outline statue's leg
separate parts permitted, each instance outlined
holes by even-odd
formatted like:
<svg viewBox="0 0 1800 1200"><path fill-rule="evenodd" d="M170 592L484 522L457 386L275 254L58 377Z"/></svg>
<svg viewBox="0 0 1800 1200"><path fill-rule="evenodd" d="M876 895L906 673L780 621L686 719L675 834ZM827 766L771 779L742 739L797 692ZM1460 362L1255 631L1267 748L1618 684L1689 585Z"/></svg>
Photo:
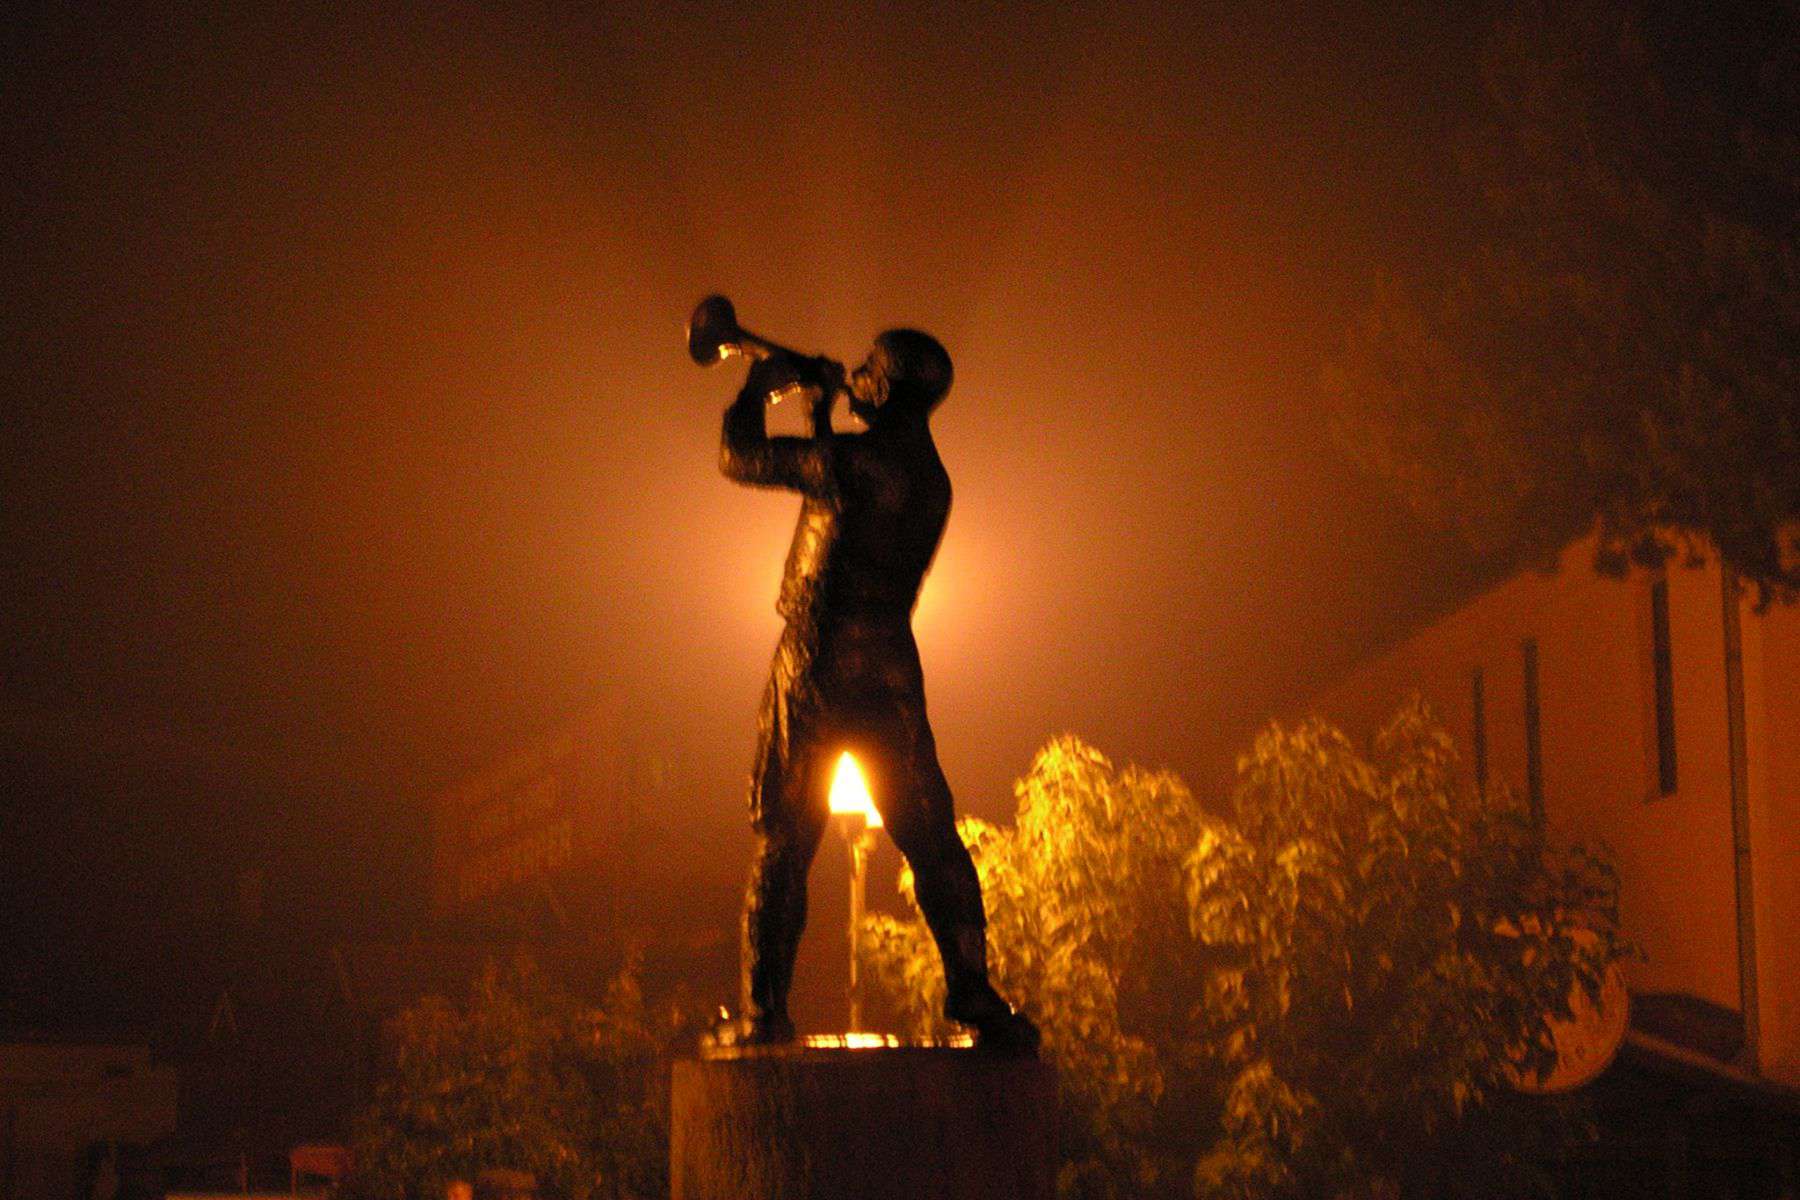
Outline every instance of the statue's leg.
<svg viewBox="0 0 1800 1200"><path fill-rule="evenodd" d="M788 1020L787 1004L794 964L807 916L807 879L826 821L807 803L783 805L779 816L768 815L759 823L744 912L745 1012L752 1020L780 1026Z"/></svg>
<svg viewBox="0 0 1800 1200"><path fill-rule="evenodd" d="M952 794L931 746L921 754L906 746L881 753L874 772L880 781L884 825L914 872L916 897L941 954L951 992L957 992L960 982L986 979L985 916L978 875L969 854L956 831Z"/></svg>
<svg viewBox="0 0 1800 1200"><path fill-rule="evenodd" d="M946 1016L977 1028L983 1043L1011 1050L1031 1050L1038 1044L1038 1031L1024 1016L1015 1013L989 982L985 915L978 873L955 827L953 796L936 757L934 739L921 720L902 723L922 733L880 755L886 803L882 810L885 826L914 871L916 898L939 951L947 982Z"/></svg>
<svg viewBox="0 0 1800 1200"><path fill-rule="evenodd" d="M957 832L952 794L940 765L926 710L921 666L908 622L890 618L839 625L820 672L833 732L826 744L841 742L861 759L885 826L913 869L916 897L939 950L947 980L946 1016L975 1027L986 1046L1027 1051L1038 1045L1037 1029L1003 1000L988 982L985 917L978 873Z"/></svg>
<svg viewBox="0 0 1800 1200"><path fill-rule="evenodd" d="M756 840L747 890L742 929L743 1008L752 1028L772 1041L793 1035L786 1007L794 963L806 919L808 874L827 820L825 799L818 792L815 759L800 705L794 703L802 681L782 667L796 665L778 653L776 667L765 699L757 760L751 780L751 811Z"/></svg>

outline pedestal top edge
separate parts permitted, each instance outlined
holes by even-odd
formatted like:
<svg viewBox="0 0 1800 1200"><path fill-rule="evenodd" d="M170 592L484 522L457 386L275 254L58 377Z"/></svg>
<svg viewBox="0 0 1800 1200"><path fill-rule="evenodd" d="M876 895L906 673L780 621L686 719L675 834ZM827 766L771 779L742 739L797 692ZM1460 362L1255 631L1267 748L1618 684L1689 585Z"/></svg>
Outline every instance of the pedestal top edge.
<svg viewBox="0 0 1800 1200"><path fill-rule="evenodd" d="M950 1040L901 1038L888 1035L815 1035L786 1043L743 1046L699 1046L695 1057L706 1062L757 1061L795 1061L813 1063L858 1063L901 1059L980 1062L1037 1061L1037 1055L1006 1054L980 1049L966 1036Z"/></svg>

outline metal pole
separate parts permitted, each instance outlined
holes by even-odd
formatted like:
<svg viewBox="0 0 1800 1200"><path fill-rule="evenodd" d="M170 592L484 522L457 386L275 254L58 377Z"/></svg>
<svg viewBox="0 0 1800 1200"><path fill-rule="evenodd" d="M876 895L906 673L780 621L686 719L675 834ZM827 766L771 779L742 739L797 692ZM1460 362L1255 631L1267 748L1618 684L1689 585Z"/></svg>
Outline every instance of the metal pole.
<svg viewBox="0 0 1800 1200"><path fill-rule="evenodd" d="M865 905L867 858L873 842L872 832L864 824L863 828L848 838L851 858L849 921L849 1021L849 1032L860 1032L862 1028L863 993L860 968L859 937Z"/></svg>
<svg viewBox="0 0 1800 1200"><path fill-rule="evenodd" d="M1740 583L1737 573L1728 565L1721 565L1723 605L1726 705L1732 833L1735 871L1735 893L1738 940L1740 1006L1744 1023L1745 1041L1741 1056L1742 1065L1754 1074L1760 1070L1760 1008L1752 862L1745 704L1740 613Z"/></svg>

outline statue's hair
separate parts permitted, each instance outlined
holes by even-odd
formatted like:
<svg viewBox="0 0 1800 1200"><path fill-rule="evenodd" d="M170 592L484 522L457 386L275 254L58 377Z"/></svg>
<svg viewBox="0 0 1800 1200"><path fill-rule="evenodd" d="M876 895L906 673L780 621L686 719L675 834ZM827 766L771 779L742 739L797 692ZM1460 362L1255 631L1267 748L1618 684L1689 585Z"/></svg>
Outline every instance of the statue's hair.
<svg viewBox="0 0 1800 1200"><path fill-rule="evenodd" d="M875 356L893 397L905 397L930 408L940 402L950 389L953 379L953 369L950 357L942 345L930 335L914 329L898 328L883 331L875 341Z"/></svg>

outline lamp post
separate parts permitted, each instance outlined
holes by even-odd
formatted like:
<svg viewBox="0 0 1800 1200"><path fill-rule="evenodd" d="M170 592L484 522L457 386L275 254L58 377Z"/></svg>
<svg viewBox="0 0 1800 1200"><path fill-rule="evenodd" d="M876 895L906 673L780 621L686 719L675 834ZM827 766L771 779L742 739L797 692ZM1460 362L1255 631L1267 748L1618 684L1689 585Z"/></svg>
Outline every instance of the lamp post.
<svg viewBox="0 0 1800 1200"><path fill-rule="evenodd" d="M882 827L882 818L873 805L865 778L851 753L845 750L838 761L831 786L829 805L834 821L845 840L850 856L848 1031L854 1033L861 1031L863 994L858 943L864 910L868 856L875 846L875 830Z"/></svg>

